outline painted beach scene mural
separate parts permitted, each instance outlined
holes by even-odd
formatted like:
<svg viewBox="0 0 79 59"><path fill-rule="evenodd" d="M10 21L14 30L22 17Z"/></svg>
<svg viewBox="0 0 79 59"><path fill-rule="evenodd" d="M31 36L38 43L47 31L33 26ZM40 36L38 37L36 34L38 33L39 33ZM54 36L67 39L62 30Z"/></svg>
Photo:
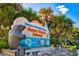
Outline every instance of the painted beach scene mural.
<svg viewBox="0 0 79 59"><path fill-rule="evenodd" d="M0 3L0 56L79 56L79 19L78 21L79 16L78 11L79 13L79 4L77 3Z"/></svg>

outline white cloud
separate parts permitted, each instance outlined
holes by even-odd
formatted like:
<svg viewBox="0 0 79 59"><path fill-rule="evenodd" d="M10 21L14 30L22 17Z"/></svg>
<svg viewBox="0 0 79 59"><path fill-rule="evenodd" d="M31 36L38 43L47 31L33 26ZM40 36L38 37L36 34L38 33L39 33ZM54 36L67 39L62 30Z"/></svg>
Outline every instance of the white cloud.
<svg viewBox="0 0 79 59"><path fill-rule="evenodd" d="M65 14L70 10L63 5L60 5L56 7L59 11L60 12L62 13L60 14Z"/></svg>
<svg viewBox="0 0 79 59"><path fill-rule="evenodd" d="M64 6L65 5L60 5L55 8L63 8Z"/></svg>

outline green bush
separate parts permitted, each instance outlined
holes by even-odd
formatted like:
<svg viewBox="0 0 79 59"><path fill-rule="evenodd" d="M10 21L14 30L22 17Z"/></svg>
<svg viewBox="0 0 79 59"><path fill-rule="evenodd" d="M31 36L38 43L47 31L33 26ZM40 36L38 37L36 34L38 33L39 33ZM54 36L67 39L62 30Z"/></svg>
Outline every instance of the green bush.
<svg viewBox="0 0 79 59"><path fill-rule="evenodd" d="M8 42L0 42L0 48L6 48L4 49L8 48Z"/></svg>
<svg viewBox="0 0 79 59"><path fill-rule="evenodd" d="M76 49L76 45L70 46L72 45L66 45L67 48L71 50Z"/></svg>

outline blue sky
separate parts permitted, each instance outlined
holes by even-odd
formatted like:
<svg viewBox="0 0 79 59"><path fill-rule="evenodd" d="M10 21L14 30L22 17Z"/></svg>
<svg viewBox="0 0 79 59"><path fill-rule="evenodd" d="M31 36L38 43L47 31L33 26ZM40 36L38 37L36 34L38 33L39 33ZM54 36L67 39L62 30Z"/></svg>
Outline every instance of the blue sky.
<svg viewBox="0 0 79 59"><path fill-rule="evenodd" d="M67 8L69 10L65 15L70 18L75 22L75 25L73 26L79 27L79 4L77 3L25 3L27 4L23 4L24 8L31 8L35 11L37 12L42 8L46 8L51 7L54 12L55 15L59 14L59 12L57 8L56 7L60 5L64 5L66 9Z"/></svg>

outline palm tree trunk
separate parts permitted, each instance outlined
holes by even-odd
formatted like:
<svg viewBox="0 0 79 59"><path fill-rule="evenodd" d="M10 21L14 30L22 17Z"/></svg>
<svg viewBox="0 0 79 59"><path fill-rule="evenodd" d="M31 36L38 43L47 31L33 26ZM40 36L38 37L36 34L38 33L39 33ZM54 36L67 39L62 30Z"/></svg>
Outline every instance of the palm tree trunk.
<svg viewBox="0 0 79 59"><path fill-rule="evenodd" d="M55 40L54 38L55 42L55 47L57 47L57 43L56 34L56 27L55 30L53 31L55 31L54 36Z"/></svg>
<svg viewBox="0 0 79 59"><path fill-rule="evenodd" d="M62 32L60 32L60 39L61 47L63 47L62 35Z"/></svg>

